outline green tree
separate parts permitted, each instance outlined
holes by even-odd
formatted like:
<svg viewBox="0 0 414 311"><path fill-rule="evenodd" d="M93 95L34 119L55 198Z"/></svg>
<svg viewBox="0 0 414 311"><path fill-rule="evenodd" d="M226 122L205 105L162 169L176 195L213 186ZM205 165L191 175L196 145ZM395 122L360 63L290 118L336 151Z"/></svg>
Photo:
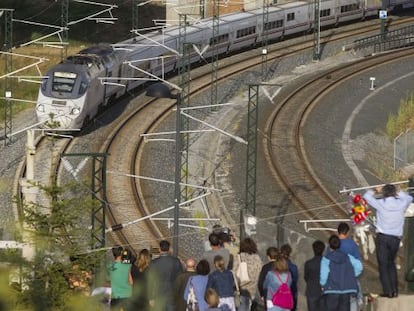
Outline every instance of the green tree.
<svg viewBox="0 0 414 311"><path fill-rule="evenodd" d="M102 264L104 259L104 252L91 252L90 214L97 201L92 200L87 187L79 184L68 184L64 186L53 185L49 186L35 185L49 198L50 206L43 206L36 202L23 202L22 207L22 219L28 228L30 238L35 246L35 254L33 259L19 263L22 268L24 281L21 286L17 301L17 305L24 310L75 310L73 302L91 298L85 298L85 292L89 293L91 283L98 266ZM89 303L82 310L97 310L96 305Z"/></svg>

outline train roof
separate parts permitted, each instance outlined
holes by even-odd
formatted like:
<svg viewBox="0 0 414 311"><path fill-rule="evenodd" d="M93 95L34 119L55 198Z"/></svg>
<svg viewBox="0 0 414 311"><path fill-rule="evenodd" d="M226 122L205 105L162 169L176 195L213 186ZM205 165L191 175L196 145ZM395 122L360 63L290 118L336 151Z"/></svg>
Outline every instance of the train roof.
<svg viewBox="0 0 414 311"><path fill-rule="evenodd" d="M84 49L79 52L78 54L89 54L96 55L102 57L107 56L113 53L114 51L114 49L108 44L98 44L100 45L95 45Z"/></svg>
<svg viewBox="0 0 414 311"><path fill-rule="evenodd" d="M279 8L285 9L292 8L300 6L309 5L309 2L303 1L297 1L299 2L294 2L286 3L278 5Z"/></svg>
<svg viewBox="0 0 414 311"><path fill-rule="evenodd" d="M257 16L251 11L245 11L247 12L242 12L234 14L228 14L220 16L220 20L226 21L227 22L231 22L243 19L245 19Z"/></svg>

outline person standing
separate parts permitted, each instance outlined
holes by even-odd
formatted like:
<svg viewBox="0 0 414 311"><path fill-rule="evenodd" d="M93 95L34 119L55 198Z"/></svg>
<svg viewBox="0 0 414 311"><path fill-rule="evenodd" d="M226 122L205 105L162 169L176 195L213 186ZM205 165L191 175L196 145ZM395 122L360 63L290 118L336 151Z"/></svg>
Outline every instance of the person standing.
<svg viewBox="0 0 414 311"><path fill-rule="evenodd" d="M391 298L398 296L398 279L395 261L400 244L401 239L403 235L404 219L404 214L406 210L413 201L413 197L404 191L397 192L395 185L387 184L381 187L376 187L375 192L372 190L368 190L363 197L371 207L375 209L377 221L376 226L376 255L378 263L380 281L382 286L383 292L380 296ZM382 194L382 198L377 198L374 194Z"/></svg>
<svg viewBox="0 0 414 311"><path fill-rule="evenodd" d="M174 290L174 283L178 275L183 271L183 267L179 259L170 254L170 242L163 240L159 242L160 254L158 258L153 259L150 265L150 269L151 277L154 279L151 285L150 300L150 306L157 311L173 311L175 306L173 294Z"/></svg>
<svg viewBox="0 0 414 311"><path fill-rule="evenodd" d="M341 241L340 249L343 253L351 255L355 258L362 261L361 253L358 246L354 240L350 236L350 228L348 224L344 222L342 222L338 225L337 230L338 236ZM358 305L363 305L363 297L362 290L358 279L358 291L357 295L351 295L351 311L358 311Z"/></svg>
<svg viewBox="0 0 414 311"><path fill-rule="evenodd" d="M178 275L175 281L174 290L175 311L186 311L187 304L185 299L184 301L184 293L187 283L188 279L192 276L196 275L196 271L195 269L196 263L194 259L190 258L186 260L185 264L186 270Z"/></svg>
<svg viewBox="0 0 414 311"><path fill-rule="evenodd" d="M340 250L346 254L349 254L356 258L356 259L360 260L362 259L360 251L358 246L354 240L350 238L350 228L348 224L344 222L342 222L338 225L337 230L338 236L341 241L341 243Z"/></svg>
<svg viewBox="0 0 414 311"><path fill-rule="evenodd" d="M216 291L220 298L219 308L226 305L231 311L235 311L234 290L236 280L235 280L232 272L226 268L226 266L223 256L217 255L214 259L214 263L215 269L208 277L207 288L212 288Z"/></svg>
<svg viewBox="0 0 414 311"><path fill-rule="evenodd" d="M291 246L289 244L285 244L281 246L280 251L281 255L286 259L290 273L291 273L292 281L290 287L291 290L293 295L294 305L293 309L290 310L295 311L297 306L298 292L298 288L297 286L299 278L299 274L297 265L291 260L291 256L292 250Z"/></svg>
<svg viewBox="0 0 414 311"><path fill-rule="evenodd" d="M203 259L199 261L196 267L196 275L190 276L187 282L184 292L184 299L187 303L190 294L191 286L194 293L195 298L198 304L200 311L204 311L208 306L205 300L205 296L208 279L208 276L210 272L209 263Z"/></svg>
<svg viewBox="0 0 414 311"><path fill-rule="evenodd" d="M350 311L350 300L351 294L356 294L358 290L357 278L362 271L362 265L361 261L356 259L351 255L343 253L340 249L341 242L337 235L332 235L329 239L330 252L323 257L321 261L320 274L320 283L324 296L324 311Z"/></svg>
<svg viewBox="0 0 414 311"><path fill-rule="evenodd" d="M131 263L122 263L122 255L124 250L122 246L116 246L112 248L112 252L114 259L112 263L108 267L108 271L110 279L111 289L111 303L110 301L111 310L120 310L127 307L133 291L132 289L133 281L131 273Z"/></svg>
<svg viewBox="0 0 414 311"><path fill-rule="evenodd" d="M136 262L136 269L135 273L132 269L133 287L133 295L128 311L141 310L149 310L149 299L148 295L149 275L149 268L151 260L151 255L149 249L142 249L139 253Z"/></svg>
<svg viewBox="0 0 414 311"><path fill-rule="evenodd" d="M277 292L278 288L281 286L282 282L287 284L287 285L291 286L292 280L291 273L290 273L287 261L283 256L279 254L274 262L273 261L272 270L267 273L263 286L267 289L266 298L266 310L271 311L287 311L289 310L277 306L273 304L272 299L273 294Z"/></svg>
<svg viewBox="0 0 414 311"><path fill-rule="evenodd" d="M265 311L266 309L266 302L267 290L264 286L264 282L268 272L272 271L272 267L274 262L279 254L279 250L275 247L269 247L266 251L268 262L269 263L264 264L260 272L258 280L258 288L260 297L262 300L264 305Z"/></svg>
<svg viewBox="0 0 414 311"><path fill-rule="evenodd" d="M320 284L320 269L323 253L325 249L325 245L322 241L318 240L313 242L312 246L314 257L306 261L304 267L304 277L306 284L306 295L308 311L318 311L323 310L322 301L322 292Z"/></svg>
<svg viewBox="0 0 414 311"><path fill-rule="evenodd" d="M239 279L240 297L240 306L238 307L238 311L250 311L253 300L256 294L258 281L261 268L262 268L262 261L258 253L257 246L254 240L250 238L246 238L240 242L240 251L238 255L234 258L234 262L233 271L236 274L241 262L247 262L247 270L249 278L249 281L242 283Z"/></svg>
<svg viewBox="0 0 414 311"><path fill-rule="evenodd" d="M215 270L214 259L217 255L221 256L223 259L225 263L225 267L227 270L229 263L230 258L230 254L229 250L221 246L220 241L219 234L213 232L209 236L209 240L211 249L207 251L206 250L202 256L202 259L204 259L208 261L210 266L210 273L211 273Z"/></svg>

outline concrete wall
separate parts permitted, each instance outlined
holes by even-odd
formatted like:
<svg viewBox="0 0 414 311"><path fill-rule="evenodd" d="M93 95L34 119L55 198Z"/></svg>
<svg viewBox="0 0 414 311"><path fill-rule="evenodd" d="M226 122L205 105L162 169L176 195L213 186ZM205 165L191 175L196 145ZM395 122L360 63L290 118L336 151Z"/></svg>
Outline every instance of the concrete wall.
<svg viewBox="0 0 414 311"><path fill-rule="evenodd" d="M385 298L379 297L374 300L373 305L372 311L409 311L414 310L414 295L399 295L399 297L395 298Z"/></svg>

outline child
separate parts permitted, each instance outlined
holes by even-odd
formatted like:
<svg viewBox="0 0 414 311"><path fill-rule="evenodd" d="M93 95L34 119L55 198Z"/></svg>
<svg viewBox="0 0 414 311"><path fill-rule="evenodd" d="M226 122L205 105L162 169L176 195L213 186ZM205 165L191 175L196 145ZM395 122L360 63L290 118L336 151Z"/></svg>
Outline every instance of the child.
<svg viewBox="0 0 414 311"><path fill-rule="evenodd" d="M210 288L209 287L206 291L205 296L205 300L207 303L209 307L207 310L212 311L226 311L230 309L228 308L223 308L225 307L220 308L218 307L219 303L219 297L217 293L214 289ZM228 306L226 305L225 305L226 307Z"/></svg>

